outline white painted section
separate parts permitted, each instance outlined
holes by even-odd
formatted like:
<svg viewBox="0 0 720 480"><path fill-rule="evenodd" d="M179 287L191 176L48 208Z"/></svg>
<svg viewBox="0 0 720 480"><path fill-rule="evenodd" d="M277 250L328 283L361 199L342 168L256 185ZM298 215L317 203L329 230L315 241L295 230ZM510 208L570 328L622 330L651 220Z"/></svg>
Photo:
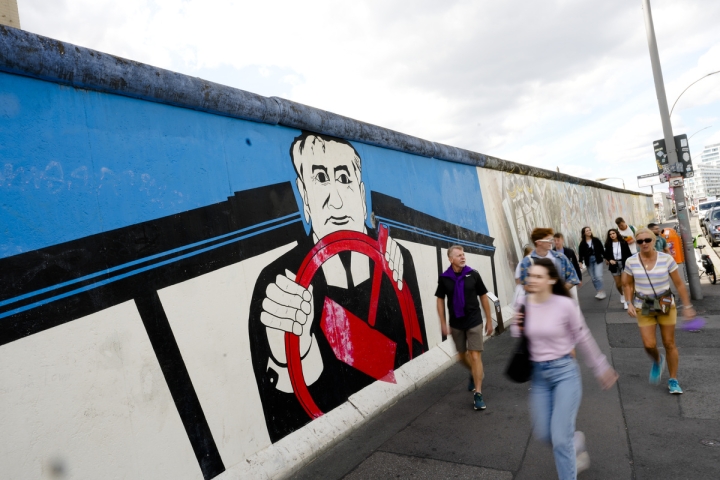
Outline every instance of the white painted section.
<svg viewBox="0 0 720 480"><path fill-rule="evenodd" d="M53 465L63 466L65 473L62 479L202 479L202 474L134 303L128 302L5 345L0 350L0 478L13 480L54 478L51 472Z"/></svg>
<svg viewBox="0 0 720 480"><path fill-rule="evenodd" d="M436 247L421 244L402 240L396 240L399 244L408 249L412 256L416 272L428 343L428 347L432 348L442 341L439 318L437 312L435 292L437 287L438 275L437 256Z"/></svg>
<svg viewBox="0 0 720 480"><path fill-rule="evenodd" d="M300 429L243 461L229 468L215 480L234 480L255 479L266 480L287 478L309 463L328 448L340 441L358 427L365 421L389 407L402 397L434 378L456 361L454 357L445 352L455 350L451 340L447 340L436 347L394 371L399 383L395 385L379 381L372 384L350 397L350 400Z"/></svg>
<svg viewBox="0 0 720 480"><path fill-rule="evenodd" d="M298 244L294 242L269 252L166 288L158 292L220 454L226 467L242 461L270 444L260 399L252 366L248 328L248 318L251 298L257 278L263 268Z"/></svg>

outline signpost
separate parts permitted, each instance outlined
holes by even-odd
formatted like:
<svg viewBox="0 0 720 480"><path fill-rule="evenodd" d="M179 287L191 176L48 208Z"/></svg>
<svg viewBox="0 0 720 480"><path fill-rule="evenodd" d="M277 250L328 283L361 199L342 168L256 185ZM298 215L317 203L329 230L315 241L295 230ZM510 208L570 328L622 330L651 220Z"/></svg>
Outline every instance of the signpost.
<svg viewBox="0 0 720 480"><path fill-rule="evenodd" d="M646 187L650 186L651 187L655 185L659 185L667 181L667 178L657 173L652 173L650 174L641 175L637 177L638 183L638 187L643 188L641 187Z"/></svg>
<svg viewBox="0 0 720 480"><path fill-rule="evenodd" d="M653 146L655 153L655 159L659 174L669 175L672 173L681 173L683 178L690 178L694 176L694 172L690 155L687 135L683 134L674 137L675 148L678 158L677 170L673 171L669 162L668 157L665 140L661 139L653 142Z"/></svg>
<svg viewBox="0 0 720 480"><path fill-rule="evenodd" d="M662 173L666 173L666 166L671 177L681 177L694 172L691 168L687 168L690 158L689 151L684 150L687 146L687 137L680 135L680 143L673 135L662 73L649 0L642 0L650 57L664 137L664 146L658 142L655 151L658 168L662 167ZM691 298L696 299L702 299L703 295L700 286L698 266L693 260L694 256L693 241L688 214L685 203L684 186L680 186L672 188L676 201L676 212L685 256L688 260L685 264ZM665 145L669 147L669 151L665 151ZM663 159L665 164L660 164Z"/></svg>

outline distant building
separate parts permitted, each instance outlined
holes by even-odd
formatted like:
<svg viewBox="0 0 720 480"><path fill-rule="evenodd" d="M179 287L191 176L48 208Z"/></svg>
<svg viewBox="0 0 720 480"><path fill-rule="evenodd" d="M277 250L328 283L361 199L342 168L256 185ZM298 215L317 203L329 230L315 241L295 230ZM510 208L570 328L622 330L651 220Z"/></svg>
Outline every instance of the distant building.
<svg viewBox="0 0 720 480"><path fill-rule="evenodd" d="M16 28L21 28L17 4L17 0L0 0L0 24L10 26Z"/></svg>
<svg viewBox="0 0 720 480"><path fill-rule="evenodd" d="M696 204L698 199L713 196L720 195L720 166L715 164L717 162L711 161L709 162L701 162L695 165L694 170L694 176L686 179L684 183L685 189L685 196Z"/></svg>
<svg viewBox="0 0 720 480"><path fill-rule="evenodd" d="M704 163L707 162L712 162L716 166L720 166L720 143L710 145L706 145L700 157L700 162Z"/></svg>

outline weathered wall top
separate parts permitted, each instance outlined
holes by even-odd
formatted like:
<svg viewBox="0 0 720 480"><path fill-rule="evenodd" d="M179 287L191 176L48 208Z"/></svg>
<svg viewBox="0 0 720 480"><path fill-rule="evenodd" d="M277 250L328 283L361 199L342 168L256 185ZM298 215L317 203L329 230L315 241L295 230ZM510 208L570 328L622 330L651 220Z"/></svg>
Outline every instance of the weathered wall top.
<svg viewBox="0 0 720 480"><path fill-rule="evenodd" d="M650 196L646 194L624 190L593 181L497 158L479 153L426 140L277 97L267 97L92 50L13 28L0 25L0 71L47 80L80 88L122 95L221 115L317 132L417 155L508 172L632 194Z"/></svg>

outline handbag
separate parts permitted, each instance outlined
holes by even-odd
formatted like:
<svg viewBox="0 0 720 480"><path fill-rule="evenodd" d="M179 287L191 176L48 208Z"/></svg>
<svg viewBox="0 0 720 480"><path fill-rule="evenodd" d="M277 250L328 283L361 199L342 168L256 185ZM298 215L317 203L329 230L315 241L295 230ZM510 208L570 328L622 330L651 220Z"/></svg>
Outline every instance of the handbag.
<svg viewBox="0 0 720 480"><path fill-rule="evenodd" d="M673 296L672 291L668 290L660 295L657 294L641 259L640 263L645 272L653 292L654 296L641 295L635 291L635 296L642 300L642 307L641 314L646 316L654 313L667 314L671 309L673 302Z"/></svg>
<svg viewBox="0 0 720 480"><path fill-rule="evenodd" d="M505 375L512 381L518 383L524 383L530 380L532 373L532 364L530 360L529 343L525 332L525 328L527 317L525 314L525 303L520 306L519 312L523 314L523 328L520 339L516 345L515 350L505 370Z"/></svg>

